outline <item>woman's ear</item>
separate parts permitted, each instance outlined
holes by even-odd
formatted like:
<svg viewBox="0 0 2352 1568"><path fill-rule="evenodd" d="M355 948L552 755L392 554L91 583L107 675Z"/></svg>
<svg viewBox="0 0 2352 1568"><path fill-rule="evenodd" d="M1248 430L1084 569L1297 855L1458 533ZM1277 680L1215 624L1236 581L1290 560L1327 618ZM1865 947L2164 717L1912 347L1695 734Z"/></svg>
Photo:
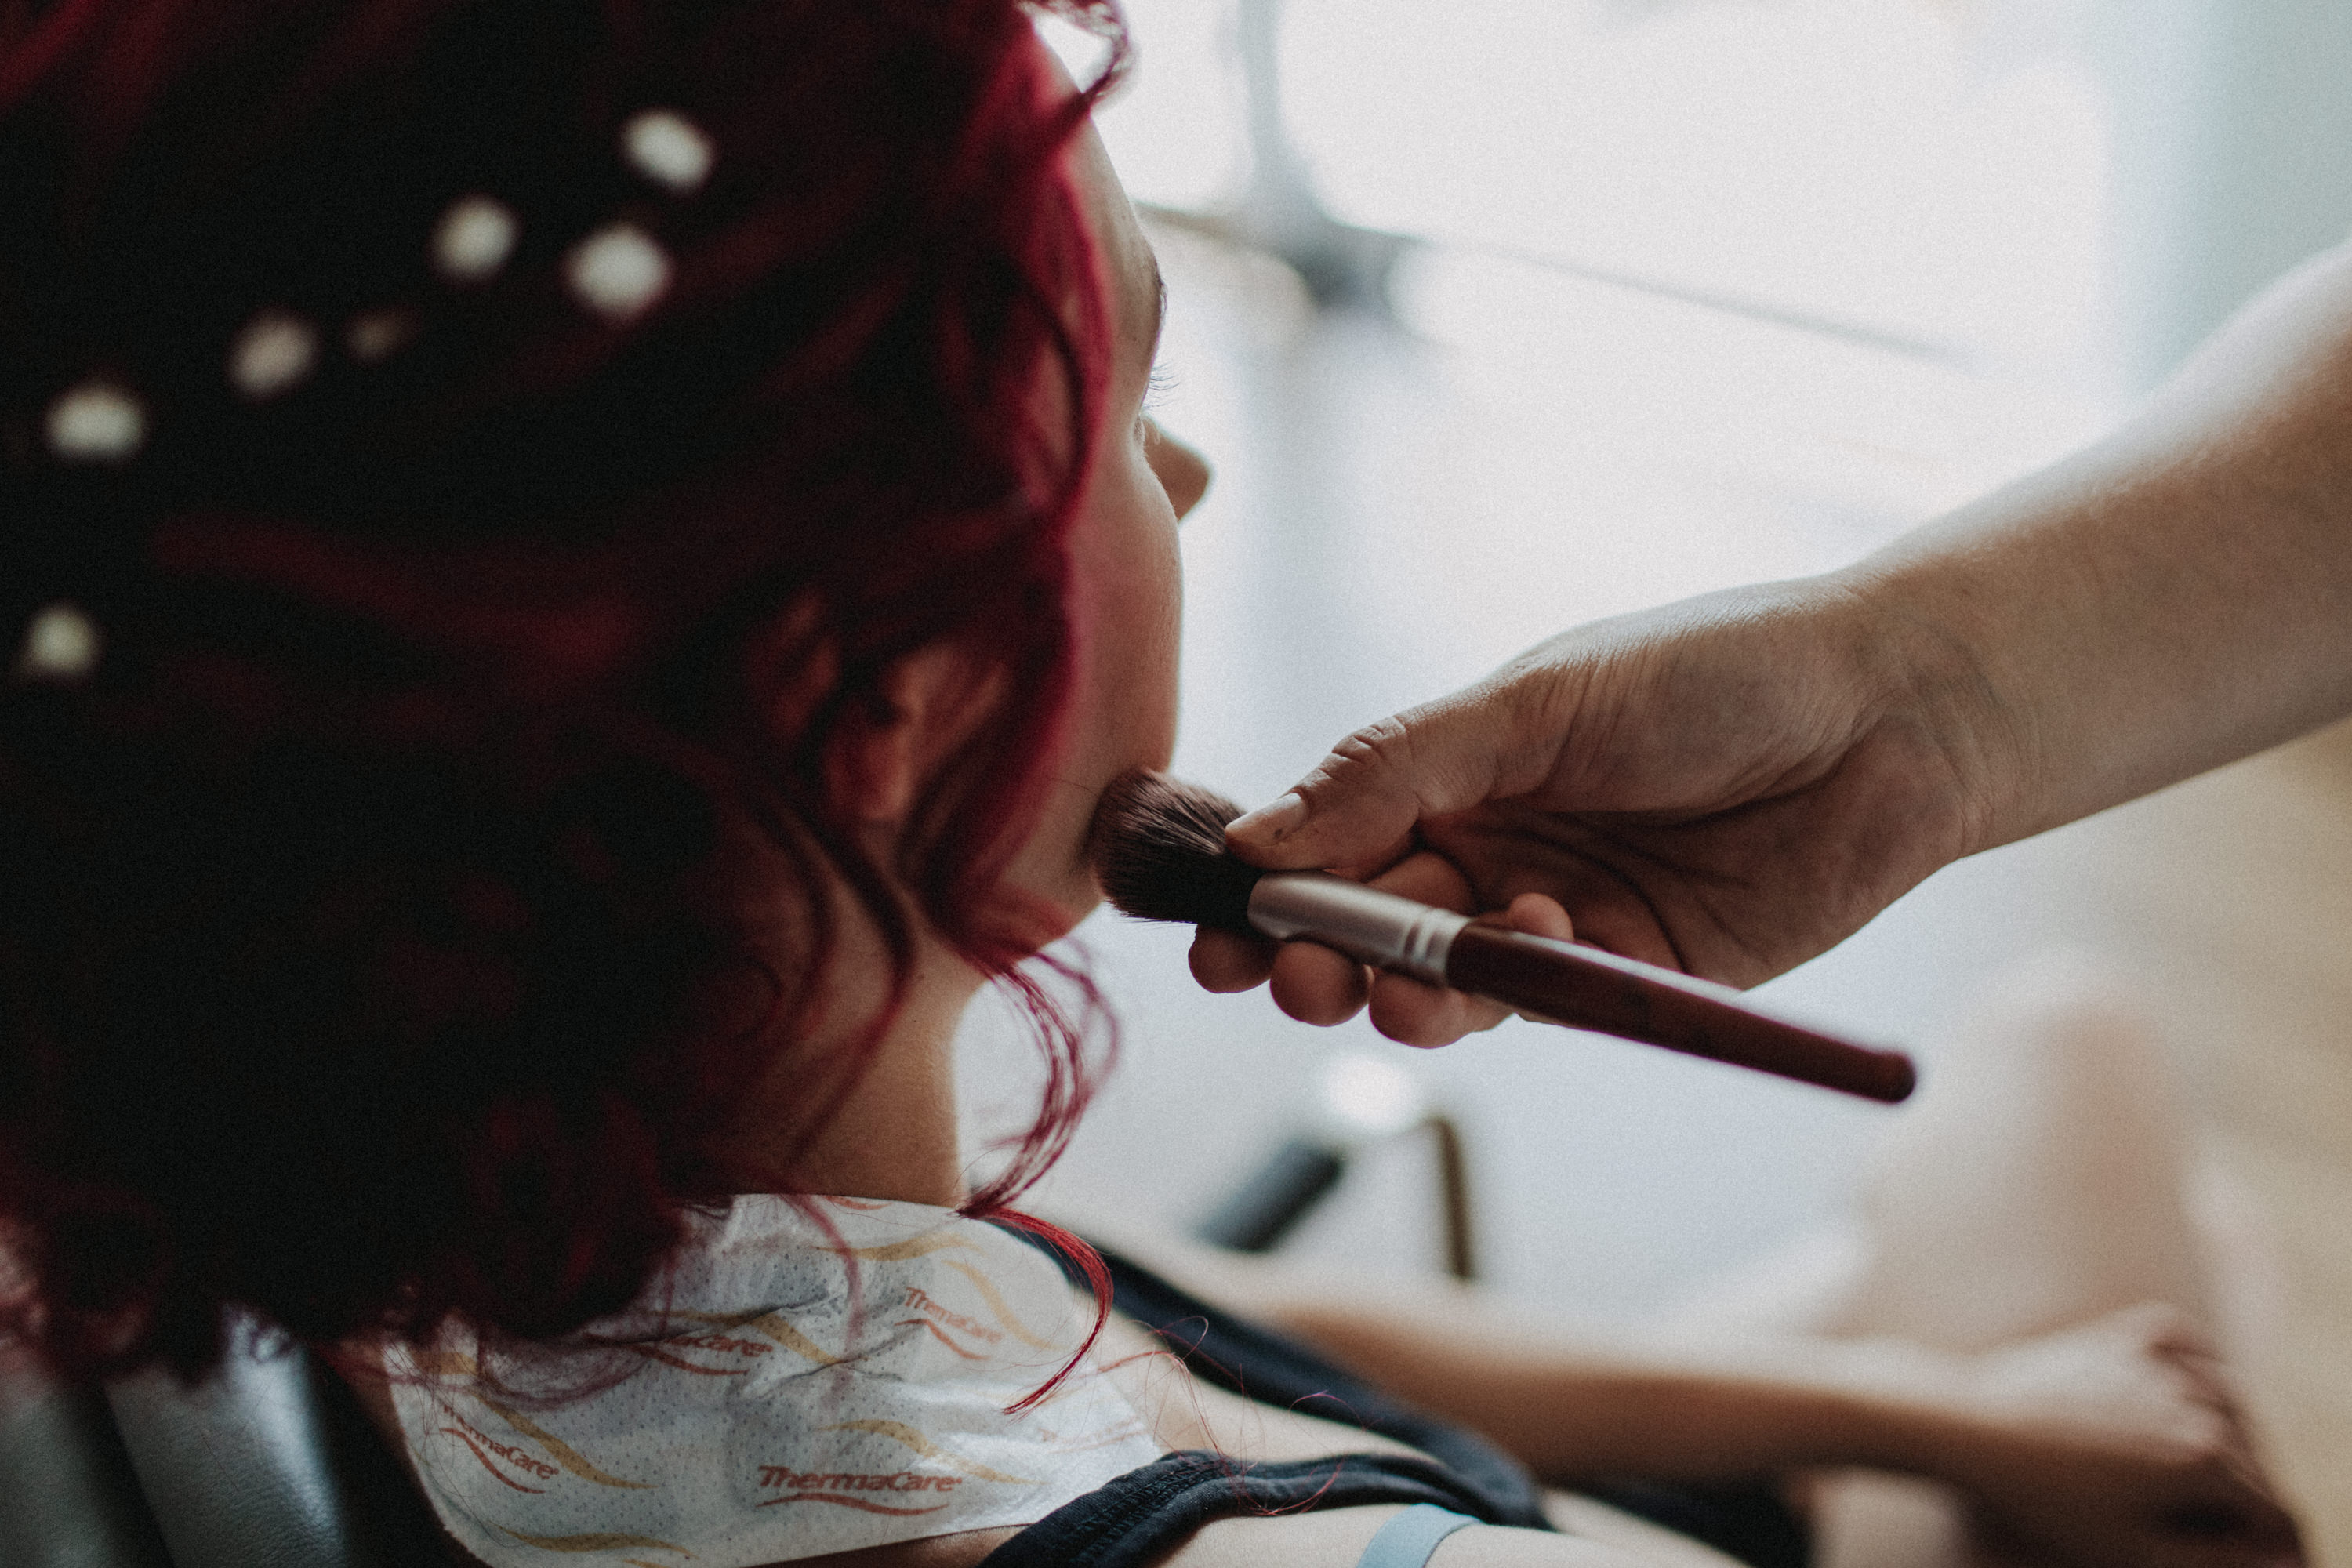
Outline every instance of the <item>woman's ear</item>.
<svg viewBox="0 0 2352 1568"><path fill-rule="evenodd" d="M1002 668L952 641L927 645L892 663L865 701L852 704L827 742L824 765L831 806L845 820L875 826L898 826L911 816L927 781L944 760L963 745L994 710L1004 686Z"/></svg>

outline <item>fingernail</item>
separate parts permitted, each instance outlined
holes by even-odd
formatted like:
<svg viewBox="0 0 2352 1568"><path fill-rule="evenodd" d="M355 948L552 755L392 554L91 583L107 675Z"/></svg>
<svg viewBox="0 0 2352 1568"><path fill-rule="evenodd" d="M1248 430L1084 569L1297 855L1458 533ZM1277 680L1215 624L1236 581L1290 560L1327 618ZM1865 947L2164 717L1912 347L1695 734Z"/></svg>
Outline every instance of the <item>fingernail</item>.
<svg viewBox="0 0 2352 1568"><path fill-rule="evenodd" d="M1293 792L1240 817L1227 828L1228 837L1252 841L1265 847L1278 844L1304 824L1309 810L1303 797Z"/></svg>

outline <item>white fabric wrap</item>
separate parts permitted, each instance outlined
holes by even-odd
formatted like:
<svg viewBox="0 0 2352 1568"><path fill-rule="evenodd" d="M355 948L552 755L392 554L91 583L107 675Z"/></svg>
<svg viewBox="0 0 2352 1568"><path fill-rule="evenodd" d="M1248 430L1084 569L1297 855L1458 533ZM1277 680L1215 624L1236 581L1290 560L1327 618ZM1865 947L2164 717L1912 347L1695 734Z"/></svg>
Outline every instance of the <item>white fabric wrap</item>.
<svg viewBox="0 0 2352 1568"><path fill-rule="evenodd" d="M644 1301L583 1331L578 1354L494 1364L485 1379L472 1336L454 1331L426 1351L387 1353L394 1405L410 1453L443 1524L469 1552L498 1568L578 1562L673 1568L740 1568L956 1531L1030 1522L1162 1452L1132 1405L1087 1361L1038 1405L1007 1415L1074 1357L1095 1316L1048 1258L1002 1230L929 1205L833 1198L737 1197L723 1222L705 1219ZM551 1373L591 1391L550 1394Z"/></svg>

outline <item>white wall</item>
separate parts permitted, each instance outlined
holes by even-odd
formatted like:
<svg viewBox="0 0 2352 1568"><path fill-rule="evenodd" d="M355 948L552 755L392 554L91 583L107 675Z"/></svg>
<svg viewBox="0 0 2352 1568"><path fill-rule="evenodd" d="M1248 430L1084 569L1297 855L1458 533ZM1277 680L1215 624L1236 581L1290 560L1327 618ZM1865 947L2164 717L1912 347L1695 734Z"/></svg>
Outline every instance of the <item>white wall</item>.
<svg viewBox="0 0 2352 1568"><path fill-rule="evenodd" d="M2352 6L2342 0L2106 0L2085 42L2110 96L2115 131L2113 310L2120 363L2129 384L2149 385L2242 302L2299 260L2352 234Z"/></svg>

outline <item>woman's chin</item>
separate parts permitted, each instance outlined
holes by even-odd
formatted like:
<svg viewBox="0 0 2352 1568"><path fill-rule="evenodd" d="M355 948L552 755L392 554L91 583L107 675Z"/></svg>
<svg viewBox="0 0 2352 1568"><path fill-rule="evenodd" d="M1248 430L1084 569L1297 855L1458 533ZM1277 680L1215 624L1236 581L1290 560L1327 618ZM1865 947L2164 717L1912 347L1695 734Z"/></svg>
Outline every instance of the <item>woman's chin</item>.
<svg viewBox="0 0 2352 1568"><path fill-rule="evenodd" d="M1080 884L1057 889L1050 895L1032 889L1008 889L1000 916L982 927L993 935L991 943L1001 956L1015 962L1031 957L1073 932L1104 900L1089 871Z"/></svg>
<svg viewBox="0 0 2352 1568"><path fill-rule="evenodd" d="M1084 888L1050 900L1041 900L1041 916L1035 926L1037 939L1029 947L1033 953L1069 935L1104 902L1103 895L1089 871Z"/></svg>

